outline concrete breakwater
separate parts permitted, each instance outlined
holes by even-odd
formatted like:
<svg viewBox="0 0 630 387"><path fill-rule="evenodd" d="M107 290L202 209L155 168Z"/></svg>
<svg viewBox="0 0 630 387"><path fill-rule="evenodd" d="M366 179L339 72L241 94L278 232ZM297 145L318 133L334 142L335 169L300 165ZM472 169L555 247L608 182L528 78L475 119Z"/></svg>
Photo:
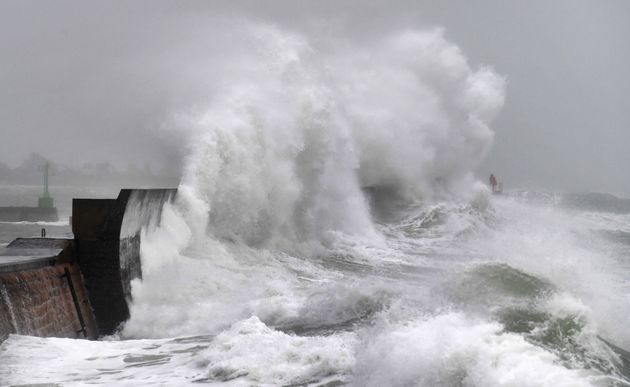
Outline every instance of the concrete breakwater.
<svg viewBox="0 0 630 387"><path fill-rule="evenodd" d="M26 221L30 222L43 221L58 221L59 219L57 209L53 207L0 207L0 221L9 222L15 222Z"/></svg>
<svg viewBox="0 0 630 387"><path fill-rule="evenodd" d="M75 239L34 238L18 238L0 251L0 341L13 333L49 337L93 338L114 333L120 324L129 317L130 283L135 278L141 278L140 246L142 228L158 223L163 205L174 198L176 189L122 189L117 199L73 199L72 228Z"/></svg>

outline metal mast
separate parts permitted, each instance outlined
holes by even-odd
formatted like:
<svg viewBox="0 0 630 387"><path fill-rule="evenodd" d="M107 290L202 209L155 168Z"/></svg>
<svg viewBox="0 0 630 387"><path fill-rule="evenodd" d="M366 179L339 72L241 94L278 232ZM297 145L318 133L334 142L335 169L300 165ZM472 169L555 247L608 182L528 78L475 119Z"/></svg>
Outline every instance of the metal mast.
<svg viewBox="0 0 630 387"><path fill-rule="evenodd" d="M43 175L43 181L44 187L43 198L50 198L48 186L49 184L49 164L47 161L46 163L43 167L44 174Z"/></svg>
<svg viewBox="0 0 630 387"><path fill-rule="evenodd" d="M38 207L50 208L54 208L54 199L50 196L49 189L49 163L47 162L40 168L43 172L43 195L39 198L38 203Z"/></svg>

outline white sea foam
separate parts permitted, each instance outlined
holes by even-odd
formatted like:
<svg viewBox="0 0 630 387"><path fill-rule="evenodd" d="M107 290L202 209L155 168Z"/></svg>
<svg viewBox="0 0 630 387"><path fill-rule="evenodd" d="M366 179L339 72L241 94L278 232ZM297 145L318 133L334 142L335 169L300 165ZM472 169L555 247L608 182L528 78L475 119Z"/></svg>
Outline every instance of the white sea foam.
<svg viewBox="0 0 630 387"><path fill-rule="evenodd" d="M617 312L630 310L630 300L624 286L626 273L609 247L610 243L593 233L593 218L587 212L584 217L551 205L533 205L509 199L495 200L496 213L499 218L498 222L489 230L484 227L477 227L477 236L470 239L471 244L467 247L473 252L478 252L486 259L498 260L514 267L548 280L562 292L570 293L576 300L576 305L582 305L587 309L603 335L625 346L630 345L630 337L624 327L630 325L630 314ZM615 225L600 218L600 227L605 229Z"/></svg>
<svg viewBox="0 0 630 387"><path fill-rule="evenodd" d="M42 338L12 335L0 347L0 384L5 385L22 385L26 384L76 386L97 385L119 386L156 385L167 385L175 380L177 385L192 385L192 381L204 377L205 369L195 366L191 358L195 352L189 342L180 342L169 340L154 340L96 341L50 338Z"/></svg>
<svg viewBox="0 0 630 387"><path fill-rule="evenodd" d="M0 347L0 383L14 385L47 383L68 386L103 385L112 386L162 385L195 386L202 382L206 384L228 386L277 385L334 380L347 380L350 376L354 362L355 335L351 333L342 333L326 337L298 337L273 330L256 318L252 317L235 323L216 337L195 337L154 340L94 341L35 337L12 335Z"/></svg>
<svg viewBox="0 0 630 387"><path fill-rule="evenodd" d="M236 323L229 329L218 335L209 348L201 353L197 363L208 368L208 377L212 380L227 381L241 377L239 385L263 384L284 385L317 382L334 375L337 380L345 381L351 374L354 359L355 335L350 333L344 333L323 337L297 337L270 329L256 317Z"/></svg>
<svg viewBox="0 0 630 387"><path fill-rule="evenodd" d="M1 223L5 224L22 225L31 225L52 226L69 226L69 221L67 220L62 220L58 221L28 221L10 222L6 222L4 221L0 222Z"/></svg>
<svg viewBox="0 0 630 387"><path fill-rule="evenodd" d="M361 386L562 386L572 387L598 385L606 379L594 371L570 370L558 364L558 358L545 350L531 344L519 335L502 332L501 324L472 320L460 313L449 313L423 319L390 325L382 328L381 332L367 341L357 356L354 385Z"/></svg>

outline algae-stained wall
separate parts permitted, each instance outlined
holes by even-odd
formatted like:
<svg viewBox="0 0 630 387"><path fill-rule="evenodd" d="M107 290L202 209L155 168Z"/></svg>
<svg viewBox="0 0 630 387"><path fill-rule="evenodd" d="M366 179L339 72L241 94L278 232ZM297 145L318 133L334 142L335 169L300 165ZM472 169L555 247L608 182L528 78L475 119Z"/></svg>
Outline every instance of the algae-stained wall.
<svg viewBox="0 0 630 387"><path fill-rule="evenodd" d="M0 340L12 333L45 337L95 338L96 334L92 315L80 272L76 264L65 263L22 271L0 272ZM78 304L85 326L85 336L82 330L82 326L67 277L66 270L70 275Z"/></svg>

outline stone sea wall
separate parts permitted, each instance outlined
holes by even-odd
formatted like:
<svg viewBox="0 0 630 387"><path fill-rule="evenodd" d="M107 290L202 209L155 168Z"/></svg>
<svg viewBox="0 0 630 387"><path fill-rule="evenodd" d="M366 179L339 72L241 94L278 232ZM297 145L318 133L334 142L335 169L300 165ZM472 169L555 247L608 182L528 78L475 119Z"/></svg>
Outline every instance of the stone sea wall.
<svg viewBox="0 0 630 387"><path fill-rule="evenodd" d="M0 272L0 337L11 333L47 337L52 336L74 338L96 338L96 332L91 310L81 273L76 264L63 263L29 270L10 272Z"/></svg>
<svg viewBox="0 0 630 387"><path fill-rule="evenodd" d="M128 304L131 299L131 280L142 277L140 257L141 230L146 227L155 227L159 222L164 203L173 200L176 189L122 189L117 199L73 199L72 229L75 239L31 238L19 238L0 250L0 342L10 334L31 335L45 337L96 338L100 336L113 334L129 316Z"/></svg>

